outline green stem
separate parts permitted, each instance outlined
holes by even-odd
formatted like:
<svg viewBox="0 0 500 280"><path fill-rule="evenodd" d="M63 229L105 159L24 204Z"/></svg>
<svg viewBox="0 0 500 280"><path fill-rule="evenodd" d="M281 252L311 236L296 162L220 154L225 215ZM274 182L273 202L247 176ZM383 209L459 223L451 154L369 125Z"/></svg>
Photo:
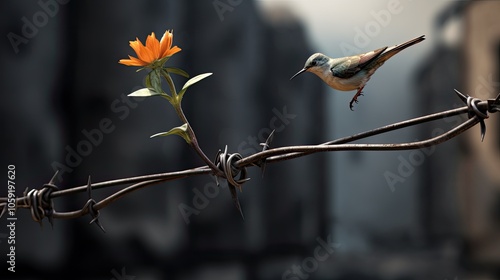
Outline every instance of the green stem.
<svg viewBox="0 0 500 280"><path fill-rule="evenodd" d="M177 94L173 80L169 74L166 70L162 69L162 74L167 81L168 85L169 85L172 96L169 100L176 112L178 116L183 123L187 124L187 131L190 139L189 143L204 162L212 169L215 174L219 176L223 175L219 168L208 158L199 145L196 136L183 111L181 105L181 101Z"/></svg>
<svg viewBox="0 0 500 280"><path fill-rule="evenodd" d="M191 141L189 143L196 152L200 157L213 171L216 175L221 176L223 175L222 171L208 158L199 145L196 136L183 111L180 102L179 103L173 104L172 104L175 109L176 112L182 122L187 124L187 130L189 137Z"/></svg>
<svg viewBox="0 0 500 280"><path fill-rule="evenodd" d="M171 77L168 72L164 69L162 69L161 72L163 76L166 80L168 85L169 85L170 91L172 95L172 97L176 98L177 96L177 94L175 86L173 81Z"/></svg>

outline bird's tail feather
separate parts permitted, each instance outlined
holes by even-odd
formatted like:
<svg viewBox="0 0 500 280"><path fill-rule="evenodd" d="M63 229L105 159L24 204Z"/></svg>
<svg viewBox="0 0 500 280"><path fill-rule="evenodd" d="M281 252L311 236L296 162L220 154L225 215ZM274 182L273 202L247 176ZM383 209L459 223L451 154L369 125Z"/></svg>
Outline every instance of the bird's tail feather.
<svg viewBox="0 0 500 280"><path fill-rule="evenodd" d="M379 61L383 63L384 62L396 54L405 49L424 40L425 40L425 34L421 36L417 37L406 42L390 47L381 55L381 59Z"/></svg>

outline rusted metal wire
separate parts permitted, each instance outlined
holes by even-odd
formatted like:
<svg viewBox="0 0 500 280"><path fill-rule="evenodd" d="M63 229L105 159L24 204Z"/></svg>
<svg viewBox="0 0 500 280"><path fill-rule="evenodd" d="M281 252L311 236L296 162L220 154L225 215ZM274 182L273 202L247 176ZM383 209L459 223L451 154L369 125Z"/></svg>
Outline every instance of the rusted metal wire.
<svg viewBox="0 0 500 280"><path fill-rule="evenodd" d="M291 159L320 152L361 150L366 151L409 150L433 146L449 140L459 135L479 123L481 130L481 140L483 140L486 130L484 119L489 118L488 113L500 112L500 93L496 98L483 101L463 94L456 90L457 95L467 105L459 108L440 112L392 124L351 136L338 139L317 145L292 146L275 148L269 148L274 134L271 133L265 143L260 144L264 147L262 151L243 158L239 153L229 154L226 146L224 152L219 151L212 166L203 166L187 170L134 177L95 183L91 183L90 176L86 185L61 190L53 183L57 175L57 171L50 181L39 189L26 190L21 197L16 198L16 209L30 209L33 220L42 224L42 220L46 217L53 226L53 218L66 219L75 218L90 214L92 218L90 223L94 223L104 231L103 227L99 221L99 211L117 200L134 191L156 184L197 175L210 174L228 181L235 206L243 217L243 213L237 197L236 189L241 190L242 184L249 180L246 168L252 166L259 166L264 173L265 164ZM429 139L405 143L369 144L347 144L354 141L411 126L459 115L468 113L469 119L457 126L442 134ZM84 191L88 192L89 198L82 208L78 210L65 212L57 212L54 208L53 199ZM118 185L130 185L97 202L92 198L91 191ZM7 197L0 197L1 217L7 211ZM218 168L216 173L213 169L214 165Z"/></svg>

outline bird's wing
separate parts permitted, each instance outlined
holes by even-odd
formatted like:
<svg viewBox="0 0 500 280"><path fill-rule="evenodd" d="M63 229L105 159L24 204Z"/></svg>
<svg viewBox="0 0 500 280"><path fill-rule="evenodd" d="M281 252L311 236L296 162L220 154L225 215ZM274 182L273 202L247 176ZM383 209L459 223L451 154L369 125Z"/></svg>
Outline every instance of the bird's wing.
<svg viewBox="0 0 500 280"><path fill-rule="evenodd" d="M332 68L330 69L333 75L333 76L341 78L350 78L356 74L371 62L381 55L381 53L385 51L388 47L384 47L364 54L352 56L349 57L336 59L336 60Z"/></svg>

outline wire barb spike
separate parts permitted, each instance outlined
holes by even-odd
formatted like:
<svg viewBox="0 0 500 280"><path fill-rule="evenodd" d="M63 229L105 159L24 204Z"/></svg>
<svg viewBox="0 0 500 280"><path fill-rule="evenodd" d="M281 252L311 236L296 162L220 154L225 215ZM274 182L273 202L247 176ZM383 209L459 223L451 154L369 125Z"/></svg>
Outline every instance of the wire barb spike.
<svg viewBox="0 0 500 280"><path fill-rule="evenodd" d="M496 97L495 99L489 99L488 102L488 112L492 113L499 112L500 112L500 92Z"/></svg>
<svg viewBox="0 0 500 280"><path fill-rule="evenodd" d="M94 209L94 205L96 204L95 200L91 198L91 193L92 187L91 180L91 176L89 175L88 179L87 188L87 192L89 196L89 199L82 209L84 209L88 208L88 211L90 215L91 215L93 219L88 223L90 224L95 223L105 234L106 232L99 220L99 215L100 215L99 211Z"/></svg>
<svg viewBox="0 0 500 280"><path fill-rule="evenodd" d="M260 143L261 146L263 146L262 153L270 148L270 145L274 137L274 135L275 129L273 129L269 135L264 143ZM262 176L263 178L265 170L266 164L266 160L264 157L260 162L259 164L261 169Z"/></svg>
<svg viewBox="0 0 500 280"><path fill-rule="evenodd" d="M235 206L239 212L244 222L244 220L245 220L239 200L235 186L234 186L230 184L229 183L229 187L233 202Z"/></svg>
<svg viewBox="0 0 500 280"><path fill-rule="evenodd" d="M54 185L55 183L55 181L59 172L59 170L56 170L55 173L49 182L49 184Z"/></svg>
<svg viewBox="0 0 500 280"><path fill-rule="evenodd" d="M463 94L459 91L456 89L454 89L455 92L461 100L465 103L467 102L467 96Z"/></svg>

